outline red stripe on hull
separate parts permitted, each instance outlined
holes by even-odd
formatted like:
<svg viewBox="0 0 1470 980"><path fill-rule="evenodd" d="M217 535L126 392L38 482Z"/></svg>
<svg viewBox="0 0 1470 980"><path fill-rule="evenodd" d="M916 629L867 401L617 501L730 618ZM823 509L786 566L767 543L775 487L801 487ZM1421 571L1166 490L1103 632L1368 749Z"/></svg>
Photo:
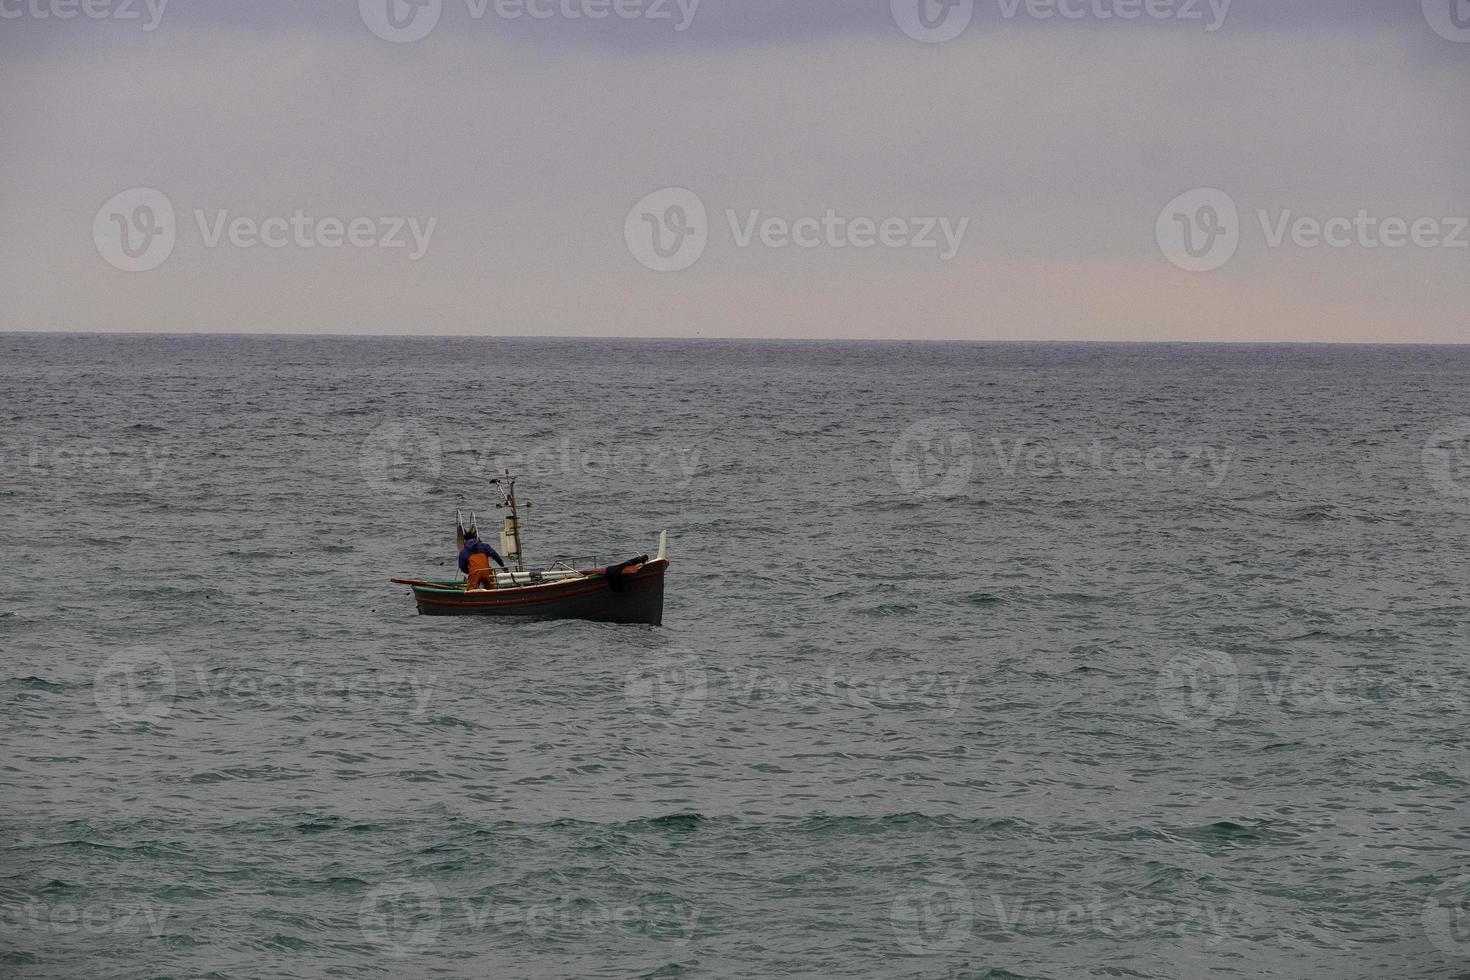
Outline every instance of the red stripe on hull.
<svg viewBox="0 0 1470 980"><path fill-rule="evenodd" d="M662 625L663 583L667 561L653 561L644 566L636 573L624 577L621 591L615 591L607 579L506 589L471 595L453 596L416 587L414 593L421 615L460 616L474 615L580 619L611 622Z"/></svg>

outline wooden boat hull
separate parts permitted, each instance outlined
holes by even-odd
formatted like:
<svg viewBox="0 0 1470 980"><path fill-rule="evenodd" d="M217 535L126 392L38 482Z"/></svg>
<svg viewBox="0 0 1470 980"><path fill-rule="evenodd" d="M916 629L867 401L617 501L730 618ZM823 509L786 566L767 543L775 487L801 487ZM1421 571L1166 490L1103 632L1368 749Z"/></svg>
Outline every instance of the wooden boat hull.
<svg viewBox="0 0 1470 980"><path fill-rule="evenodd" d="M543 619L572 619L612 623L662 625L664 581L668 560L656 559L611 576L598 570L587 577L537 585L472 592L449 583L413 583L412 587L419 614L431 616L492 616Z"/></svg>

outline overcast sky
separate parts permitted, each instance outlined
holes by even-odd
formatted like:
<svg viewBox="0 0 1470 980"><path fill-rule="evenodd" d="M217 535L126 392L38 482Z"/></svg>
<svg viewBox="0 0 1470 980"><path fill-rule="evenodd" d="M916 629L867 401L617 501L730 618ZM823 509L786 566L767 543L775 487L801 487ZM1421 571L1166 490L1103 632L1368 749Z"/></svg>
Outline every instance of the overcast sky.
<svg viewBox="0 0 1470 980"><path fill-rule="evenodd" d="M957 339L1470 342L1470 0L612 0L0 0L0 330L50 330Z"/></svg>

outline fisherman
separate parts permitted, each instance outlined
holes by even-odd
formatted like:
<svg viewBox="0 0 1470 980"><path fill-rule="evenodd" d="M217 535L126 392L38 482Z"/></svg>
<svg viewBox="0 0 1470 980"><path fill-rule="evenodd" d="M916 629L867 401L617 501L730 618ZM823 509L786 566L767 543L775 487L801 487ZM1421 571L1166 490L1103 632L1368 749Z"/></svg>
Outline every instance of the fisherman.
<svg viewBox="0 0 1470 980"><path fill-rule="evenodd" d="M471 591L496 588L495 576L490 566L491 559L503 570L507 570L506 565L496 551L489 545L479 540L477 530L472 527L464 531L464 545L458 556L459 569L468 576L466 590Z"/></svg>

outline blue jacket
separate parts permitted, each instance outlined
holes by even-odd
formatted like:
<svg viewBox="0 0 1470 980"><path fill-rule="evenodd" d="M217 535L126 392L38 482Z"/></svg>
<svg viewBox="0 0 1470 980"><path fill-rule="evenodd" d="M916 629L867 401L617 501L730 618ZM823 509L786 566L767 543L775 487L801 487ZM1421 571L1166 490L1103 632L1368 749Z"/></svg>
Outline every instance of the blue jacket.
<svg viewBox="0 0 1470 980"><path fill-rule="evenodd" d="M471 555L477 553L486 555L505 571L506 565L496 551L489 545L478 539L467 539L458 557L458 565L461 572L468 574L468 560Z"/></svg>

